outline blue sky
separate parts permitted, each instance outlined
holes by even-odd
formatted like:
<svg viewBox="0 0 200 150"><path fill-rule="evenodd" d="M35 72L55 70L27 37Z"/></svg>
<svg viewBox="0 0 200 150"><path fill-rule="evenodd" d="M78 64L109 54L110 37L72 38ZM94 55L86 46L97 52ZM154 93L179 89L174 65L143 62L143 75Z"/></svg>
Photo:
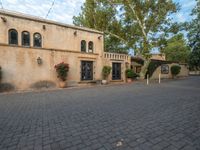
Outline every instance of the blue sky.
<svg viewBox="0 0 200 150"><path fill-rule="evenodd" d="M3 7L5 9L6 9L32 15L37 16L44 18L45 18L46 15L48 11L52 4L52 2L53 0L0 0L1 1L2 1ZM72 17L79 14L81 6L84 2L84 0L55 0L55 4L52 9L48 17L48 19L64 23L71 24L72 24Z"/></svg>
<svg viewBox="0 0 200 150"><path fill-rule="evenodd" d="M5 9L24 13L45 18L46 15L51 5L53 0L1 0L0 1L2 1L3 7ZM55 0L55 4L50 13L48 17L48 19L64 23L71 24L73 22L72 18L74 15L78 15L80 12L81 7L85 0ZM196 4L195 0L174 0L174 2L179 2L181 6L181 11L176 14L172 16L174 20L180 22L188 21L192 20L190 14L192 9L195 5Z"/></svg>

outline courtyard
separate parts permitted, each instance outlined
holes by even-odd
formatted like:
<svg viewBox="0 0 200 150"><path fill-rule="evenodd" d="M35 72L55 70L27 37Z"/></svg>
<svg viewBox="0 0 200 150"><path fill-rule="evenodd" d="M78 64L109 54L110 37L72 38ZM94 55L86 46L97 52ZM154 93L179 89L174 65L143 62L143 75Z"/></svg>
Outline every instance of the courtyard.
<svg viewBox="0 0 200 150"><path fill-rule="evenodd" d="M0 94L0 150L22 150L77 150L110 150L114 149L131 150L200 150L200 76L184 78L183 79L167 81L160 84L154 83L147 86L143 83L136 82L131 84L116 85L108 86L98 86L90 88L70 89L58 90L42 92L33 92L10 94Z"/></svg>

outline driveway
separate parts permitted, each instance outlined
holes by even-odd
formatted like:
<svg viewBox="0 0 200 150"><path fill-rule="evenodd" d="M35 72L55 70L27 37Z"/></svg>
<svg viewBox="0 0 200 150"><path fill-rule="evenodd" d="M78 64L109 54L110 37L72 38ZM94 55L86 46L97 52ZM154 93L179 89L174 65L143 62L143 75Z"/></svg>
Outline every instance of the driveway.
<svg viewBox="0 0 200 150"><path fill-rule="evenodd" d="M78 89L67 89L55 91L30 93L12 94L0 94L0 150L6 149L11 150L23 149L26 150L61 150L113 150L111 149L134 150L200 150L200 77L189 77L189 78L173 81L167 81L160 84L151 84L147 86L143 83L137 83L129 84Z"/></svg>

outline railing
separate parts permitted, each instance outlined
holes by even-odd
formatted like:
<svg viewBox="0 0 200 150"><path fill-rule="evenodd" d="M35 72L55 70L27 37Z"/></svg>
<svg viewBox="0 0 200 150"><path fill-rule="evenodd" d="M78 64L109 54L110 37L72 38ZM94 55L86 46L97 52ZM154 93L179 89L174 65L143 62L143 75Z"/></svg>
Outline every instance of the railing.
<svg viewBox="0 0 200 150"><path fill-rule="evenodd" d="M122 60L129 61L130 57L129 55L124 54L114 53L104 52L104 58L107 59L120 60Z"/></svg>

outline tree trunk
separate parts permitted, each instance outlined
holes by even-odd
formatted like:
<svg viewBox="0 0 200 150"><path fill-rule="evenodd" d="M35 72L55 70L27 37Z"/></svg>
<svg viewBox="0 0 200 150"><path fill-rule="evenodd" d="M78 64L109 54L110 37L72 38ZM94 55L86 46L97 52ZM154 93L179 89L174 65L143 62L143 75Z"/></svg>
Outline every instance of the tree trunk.
<svg viewBox="0 0 200 150"><path fill-rule="evenodd" d="M150 61L150 59L145 59L144 61L144 65L143 65L140 73L140 77L141 79L145 79L145 74L146 76L147 71Z"/></svg>

